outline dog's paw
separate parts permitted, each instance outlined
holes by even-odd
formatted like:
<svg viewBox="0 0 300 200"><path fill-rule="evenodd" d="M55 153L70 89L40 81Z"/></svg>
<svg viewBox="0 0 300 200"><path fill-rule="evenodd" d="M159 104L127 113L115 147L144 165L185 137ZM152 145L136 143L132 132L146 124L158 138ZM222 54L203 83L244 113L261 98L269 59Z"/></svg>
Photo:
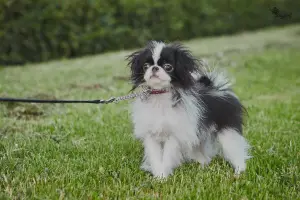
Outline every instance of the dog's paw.
<svg viewBox="0 0 300 200"><path fill-rule="evenodd" d="M156 179L160 179L163 180L167 178L171 175L172 175L172 171L168 170L158 170L160 171L155 171L153 174L153 175Z"/></svg>
<svg viewBox="0 0 300 200"><path fill-rule="evenodd" d="M211 159L202 155L200 155L194 160L199 163L200 163L202 167L204 167L208 165L209 165L209 164L211 160Z"/></svg>
<svg viewBox="0 0 300 200"><path fill-rule="evenodd" d="M209 165L210 161L211 160L206 160L202 162L199 162L202 168L203 168Z"/></svg>
<svg viewBox="0 0 300 200"><path fill-rule="evenodd" d="M156 173L158 174L153 174L154 179L161 181L163 181L167 179L169 175L170 174L162 173Z"/></svg>
<svg viewBox="0 0 300 200"><path fill-rule="evenodd" d="M245 171L246 167L244 164L243 166L239 166L235 168L234 176L238 178L241 174Z"/></svg>

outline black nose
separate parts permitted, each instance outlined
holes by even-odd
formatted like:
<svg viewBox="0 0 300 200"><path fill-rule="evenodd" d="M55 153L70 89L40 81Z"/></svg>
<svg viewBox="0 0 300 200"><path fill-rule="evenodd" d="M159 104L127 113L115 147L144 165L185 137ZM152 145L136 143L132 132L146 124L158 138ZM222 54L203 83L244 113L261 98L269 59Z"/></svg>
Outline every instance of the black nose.
<svg viewBox="0 0 300 200"><path fill-rule="evenodd" d="M156 66L155 66L152 68L152 72L156 72L160 69Z"/></svg>

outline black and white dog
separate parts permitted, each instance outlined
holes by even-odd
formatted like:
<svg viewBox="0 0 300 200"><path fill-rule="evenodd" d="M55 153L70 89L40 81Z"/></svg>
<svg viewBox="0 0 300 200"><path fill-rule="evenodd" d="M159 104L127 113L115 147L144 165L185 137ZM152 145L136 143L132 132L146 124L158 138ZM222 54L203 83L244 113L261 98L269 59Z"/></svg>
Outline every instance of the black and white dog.
<svg viewBox="0 0 300 200"><path fill-rule="evenodd" d="M233 165L236 174L238 174L246 169L246 161L249 157L248 151L250 146L242 135L243 116L244 108L237 97L231 89L230 84L226 78L222 73L210 72L201 67L201 62L194 58L189 50L179 44L168 44L161 42L151 41L146 47L129 55L128 58L131 71L131 78L133 85L133 90L141 86L148 86L152 91L152 95L149 95L147 99L136 99L133 103L132 115L134 126L134 135L143 142L144 148L144 157L142 169L150 172L156 177L163 178L172 174L174 169L186 161L196 161L203 165L208 164L215 155L220 154Z"/></svg>

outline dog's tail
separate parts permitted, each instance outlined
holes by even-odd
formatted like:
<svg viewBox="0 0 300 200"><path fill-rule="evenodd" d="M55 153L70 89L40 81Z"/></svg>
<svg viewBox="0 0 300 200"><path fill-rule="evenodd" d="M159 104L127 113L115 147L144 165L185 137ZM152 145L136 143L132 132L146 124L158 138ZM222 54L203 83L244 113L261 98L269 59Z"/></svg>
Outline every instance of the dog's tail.
<svg viewBox="0 0 300 200"><path fill-rule="evenodd" d="M228 75L223 71L219 69L213 68L203 65L203 68L202 68L200 73L192 73L192 75L197 82L206 87L209 88L216 90L222 91L231 90L231 87L233 83L229 79Z"/></svg>

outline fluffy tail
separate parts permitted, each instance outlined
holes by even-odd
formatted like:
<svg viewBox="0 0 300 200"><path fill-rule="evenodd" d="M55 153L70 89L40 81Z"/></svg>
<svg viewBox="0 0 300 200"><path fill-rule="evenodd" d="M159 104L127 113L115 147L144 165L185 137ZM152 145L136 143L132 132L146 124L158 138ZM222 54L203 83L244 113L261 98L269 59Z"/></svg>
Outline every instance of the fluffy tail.
<svg viewBox="0 0 300 200"><path fill-rule="evenodd" d="M203 65L203 69L202 67L200 74L199 72L192 73L192 75L195 79L198 82L206 87L217 90L222 91L230 90L232 85L232 83L229 79L225 72L220 70L214 69L211 68L206 65Z"/></svg>

